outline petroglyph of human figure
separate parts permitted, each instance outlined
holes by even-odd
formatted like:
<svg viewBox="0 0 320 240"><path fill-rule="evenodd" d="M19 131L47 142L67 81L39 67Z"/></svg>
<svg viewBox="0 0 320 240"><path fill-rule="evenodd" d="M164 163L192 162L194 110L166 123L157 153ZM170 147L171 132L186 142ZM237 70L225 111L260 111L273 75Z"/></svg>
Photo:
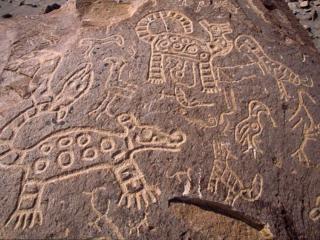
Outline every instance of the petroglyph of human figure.
<svg viewBox="0 0 320 240"><path fill-rule="evenodd" d="M224 125L224 131L227 131L229 125L228 116L238 112L237 99L232 88L241 81L248 80L257 80L259 75L273 77L279 89L280 99L289 100L290 96L287 92L285 84L291 84L296 87L313 87L313 81L309 78L302 78L285 65L269 57L253 36L241 35L233 41L227 35L233 32L230 23L209 22L205 19L200 21L199 24L209 36L209 41L192 35L194 28L194 23L184 14L174 11L161 11L159 12L151 13L139 21L136 26L136 32L139 38L151 46L151 53L149 65L148 80L152 84L174 85L174 89L171 94L163 93L163 97L174 97L181 107L180 113L190 123L202 128L210 128ZM246 62L242 64L231 66L217 66L216 59L227 57L234 48L241 56L245 56ZM202 116L201 112L210 112L210 116ZM251 75L254 71L257 75Z"/></svg>
<svg viewBox="0 0 320 240"><path fill-rule="evenodd" d="M43 211L41 207L41 199L45 188L49 184L92 173L99 170L112 171L118 183L122 193L119 203L119 206L125 205L139 209L157 201L157 196L161 193L160 189L147 183L144 173L142 172L135 159L138 152L149 151L179 152L182 145L186 140L186 136L182 133L177 131L169 134L154 126L144 125L140 124L134 116L130 114L122 114L117 117L117 122L121 128L121 131L111 131L86 127L76 127L55 132L43 138L39 141L26 149L17 149L22 157L16 163L7 165L2 164L1 167L6 169L22 167L25 172L21 191L16 208L8 220L6 224L15 224L15 228L31 228L38 224L42 225L43 219Z"/></svg>

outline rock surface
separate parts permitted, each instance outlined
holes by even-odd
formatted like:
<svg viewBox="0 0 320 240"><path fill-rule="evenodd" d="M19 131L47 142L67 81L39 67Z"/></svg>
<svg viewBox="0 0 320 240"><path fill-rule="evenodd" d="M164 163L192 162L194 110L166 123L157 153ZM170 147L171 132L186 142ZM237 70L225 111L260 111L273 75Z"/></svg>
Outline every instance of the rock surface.
<svg viewBox="0 0 320 240"><path fill-rule="evenodd" d="M303 27L309 31L309 34L312 38L317 48L320 49L320 16L319 18L320 12L320 0L311 0L305 1L299 0L286 0L287 3L288 1L288 6L299 20Z"/></svg>
<svg viewBox="0 0 320 240"><path fill-rule="evenodd" d="M301 239L316 240L320 238L319 141L320 129L319 100L319 56L307 34L289 12L284 1L268 3L254 0L231 1L227 0L207 1L170 0L166 1L98 1L81 0L69 2L60 9L42 16L24 17L2 21L0 27L0 74L0 205L0 239L42 239L55 238L78 239L274 239Z"/></svg>

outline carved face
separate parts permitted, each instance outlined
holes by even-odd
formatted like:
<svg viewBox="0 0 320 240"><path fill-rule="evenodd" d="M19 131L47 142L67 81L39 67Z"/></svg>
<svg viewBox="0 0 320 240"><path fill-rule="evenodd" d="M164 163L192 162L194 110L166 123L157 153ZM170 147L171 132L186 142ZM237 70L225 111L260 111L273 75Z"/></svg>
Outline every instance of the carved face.
<svg viewBox="0 0 320 240"><path fill-rule="evenodd" d="M157 126L140 125L133 115L127 114L123 114L118 117L118 121L120 125L121 125L129 131L129 135L134 139L132 139L135 143L137 147L161 148L167 150L177 150L186 140L186 135L181 132L177 132L167 133L161 130Z"/></svg>

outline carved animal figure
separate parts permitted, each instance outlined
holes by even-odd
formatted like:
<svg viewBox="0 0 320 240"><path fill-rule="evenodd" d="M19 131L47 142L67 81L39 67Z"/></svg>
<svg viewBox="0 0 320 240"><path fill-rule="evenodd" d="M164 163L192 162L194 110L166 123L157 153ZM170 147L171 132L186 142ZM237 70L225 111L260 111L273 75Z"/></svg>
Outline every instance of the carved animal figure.
<svg viewBox="0 0 320 240"><path fill-rule="evenodd" d="M225 56L233 49L233 43L227 39L225 35L232 32L232 30L229 23L209 23L205 20L200 21L200 25L207 31L210 37L210 41L208 42L188 35L193 33L193 22L183 14L173 11L160 11L162 12L151 13L139 21L136 27L136 33L141 40L151 45L151 55L149 67L149 80L151 83L160 84L166 82L164 71L164 58L168 56L183 59L183 61L188 61L198 66L202 87L204 92L212 93L218 90L217 83L218 79L216 75L216 71L212 65L212 59L218 56ZM180 33L172 33L168 32L167 24L170 20L180 25L182 32ZM160 29L158 33L153 33L151 29L155 26L159 26L159 22L165 26L164 30Z"/></svg>
<svg viewBox="0 0 320 240"><path fill-rule="evenodd" d="M37 104L33 101L29 103L29 105L15 115L4 124L0 129L0 164L5 164L12 163L21 157L21 151L14 149L14 143L20 129L33 119L41 114L55 113L57 122L60 122L66 118L71 106L80 99L80 97L87 93L93 81L92 65L88 63L80 64L78 68L65 77L63 86L59 92L55 95L52 94L52 100L41 104Z"/></svg>
<svg viewBox="0 0 320 240"><path fill-rule="evenodd" d="M303 91L299 91L298 96L298 106L294 113L290 118L289 121L292 125L292 131L294 131L301 126L303 130L303 138L301 143L295 151L291 155L292 157L297 159L300 163L307 167L310 167L311 162L305 150L310 141L315 141L320 135L320 125L316 123L308 107L307 102L316 105L317 103L313 97L309 94Z"/></svg>
<svg viewBox="0 0 320 240"><path fill-rule="evenodd" d="M101 46L111 44L113 43L118 45L119 46L123 46L124 42L124 40L122 36L120 35L113 35L102 39L90 38L85 38L80 40L79 45L82 47L86 47L87 49L85 53L85 55L88 59L89 58L93 56L93 52L95 48L97 45Z"/></svg>
<svg viewBox="0 0 320 240"><path fill-rule="evenodd" d="M285 83L289 83L296 86L313 87L313 80L308 78L303 79L289 68L283 64L277 61L270 58L264 51L257 41L253 37L245 35L241 35L236 39L235 44L236 48L241 52L247 55L250 60L258 64L260 68L264 74L270 74L277 82L280 94L280 98L288 101L290 97L286 90Z"/></svg>
<svg viewBox="0 0 320 240"><path fill-rule="evenodd" d="M272 123L273 127L278 127L271 115L270 109L264 104L258 101L251 101L249 104L249 113L247 118L243 120L236 126L235 133L235 140L240 144L246 148L244 152L248 152L252 150L255 158L257 153L263 153L262 149L259 146L260 139L258 139L262 133L264 127L261 120L261 116L264 114L268 116Z"/></svg>
<svg viewBox="0 0 320 240"><path fill-rule="evenodd" d="M43 216L41 208L41 198L43 194L44 188L50 184L87 174L100 170L112 171L120 187L122 194L119 205L127 204L127 208L136 204L137 208L141 209L141 202L147 207L150 202L154 203L157 201L156 196L161 193L158 188L151 186L147 183L143 173L134 159L136 153L144 151L162 151L179 152L181 146L186 140L186 136L180 132L173 132L169 135L155 126L141 125L133 115L123 114L117 117L117 121L121 128L121 131L112 131L100 130L92 128L81 127L62 130L45 137L41 141L26 149L21 149L22 158L20 162L7 167L17 167L22 166L25 171L25 177L23 181L22 188L18 201L17 207L8 220L6 224L15 223L15 228L32 228L37 224L41 225L43 220Z"/></svg>
<svg viewBox="0 0 320 240"><path fill-rule="evenodd" d="M225 188L227 192L227 196L224 202L229 205L233 206L236 201L239 197L247 201L253 202L260 198L263 188L263 177L257 173L250 186L245 186L239 177L230 167L228 161L237 158L231 154L226 144L221 144L214 141L213 146L215 159L213 163L213 166L208 186L208 190L217 194L219 185L221 185Z"/></svg>

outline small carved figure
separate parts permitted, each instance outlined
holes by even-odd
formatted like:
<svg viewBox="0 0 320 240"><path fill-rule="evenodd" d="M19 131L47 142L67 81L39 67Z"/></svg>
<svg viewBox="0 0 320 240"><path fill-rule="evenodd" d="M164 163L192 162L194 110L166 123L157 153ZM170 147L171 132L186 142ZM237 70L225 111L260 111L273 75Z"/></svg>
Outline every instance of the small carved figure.
<svg viewBox="0 0 320 240"><path fill-rule="evenodd" d="M272 117L270 110L266 105L258 101L251 101L249 104L249 113L247 118L243 120L236 126L235 133L235 140L247 149L244 152L254 151L253 152L254 157L256 158L257 153L263 153L262 149L259 146L260 141L259 137L260 137L263 131L264 127L261 121L262 113L268 116L272 123L273 127L277 127L276 123Z"/></svg>
<svg viewBox="0 0 320 240"><path fill-rule="evenodd" d="M236 174L229 166L228 161L234 160L237 158L231 154L226 144L222 144L215 141L213 143L214 157L215 157L212 170L211 175L209 180L208 189L215 194L219 193L218 192L218 188L220 184L225 188L227 192L227 196L224 202L229 205L233 206L237 199L241 197L244 200L252 202L258 200L261 196L263 188L263 177L257 173L250 186L245 186L241 180Z"/></svg>
<svg viewBox="0 0 320 240"><path fill-rule="evenodd" d="M299 162L307 167L309 167L311 163L309 157L305 151L305 149L310 141L315 141L320 135L320 129L319 124L316 124L314 119L308 107L307 108L306 100L309 100L312 104L316 105L315 99L309 94L303 91L299 91L298 96L298 106L294 113L290 118L289 121L292 125L292 131L295 131L300 125L303 129L303 138L299 147L290 155L294 158L296 158Z"/></svg>
<svg viewBox="0 0 320 240"><path fill-rule="evenodd" d="M253 62L257 63L265 75L269 74L276 80L279 90L280 94L280 98L286 100L284 101L289 101L290 97L285 87L285 83L293 84L294 86L313 87L313 80L309 78L302 78L291 70L290 68L279 62L270 58L264 51L257 41L253 37L245 35L240 35L235 41L235 47L241 52L247 55L249 59Z"/></svg>

